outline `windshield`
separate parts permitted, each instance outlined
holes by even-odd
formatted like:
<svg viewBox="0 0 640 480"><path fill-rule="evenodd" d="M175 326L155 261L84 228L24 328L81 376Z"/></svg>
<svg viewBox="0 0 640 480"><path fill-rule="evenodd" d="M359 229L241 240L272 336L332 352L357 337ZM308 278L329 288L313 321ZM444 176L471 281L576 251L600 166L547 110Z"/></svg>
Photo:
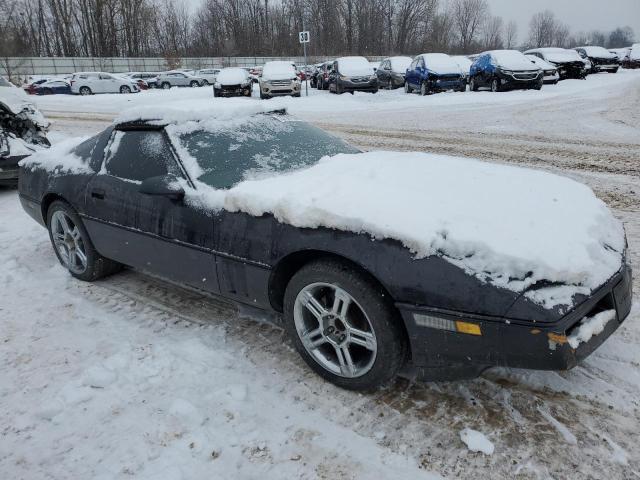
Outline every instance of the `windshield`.
<svg viewBox="0 0 640 480"><path fill-rule="evenodd" d="M373 68L366 58L362 57L342 57L337 60L339 73L348 76L369 76L374 74Z"/></svg>
<svg viewBox="0 0 640 480"><path fill-rule="evenodd" d="M178 150L185 149L187 154L194 158L202 173L198 176L198 180L217 189L227 189L244 180L263 177L300 168L314 164L324 156L342 153L355 153L359 151L338 138L304 122L277 115L258 115L242 123L208 130L200 129L174 136L170 133L173 140L178 142Z"/></svg>
<svg viewBox="0 0 640 480"><path fill-rule="evenodd" d="M542 53L546 60L559 63L564 62L573 62L578 61L582 62L582 58L580 56L577 52L573 50L557 49L552 49L548 50L543 50Z"/></svg>
<svg viewBox="0 0 640 480"><path fill-rule="evenodd" d="M435 54L422 54L427 69L438 74L461 73L461 70L459 66L448 54L433 53Z"/></svg>
<svg viewBox="0 0 640 480"><path fill-rule="evenodd" d="M392 71L398 73L405 73L409 67L412 61L411 57L393 57L390 59L391 69Z"/></svg>
<svg viewBox="0 0 640 480"><path fill-rule="evenodd" d="M521 52L513 50L503 50L499 51L490 52L500 67L514 70L526 69L533 70L537 68L531 61L526 58Z"/></svg>

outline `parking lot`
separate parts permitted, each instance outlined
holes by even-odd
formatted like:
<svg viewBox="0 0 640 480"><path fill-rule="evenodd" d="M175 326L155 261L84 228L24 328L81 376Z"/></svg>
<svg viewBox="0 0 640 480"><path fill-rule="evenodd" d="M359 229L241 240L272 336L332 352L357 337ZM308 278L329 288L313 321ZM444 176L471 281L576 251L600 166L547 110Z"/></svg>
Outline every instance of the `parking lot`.
<svg viewBox="0 0 640 480"><path fill-rule="evenodd" d="M211 471L237 468L239 478L255 478L273 471L295 478L362 478L428 478L431 474L454 478L640 478L640 448L636 439L640 426L640 281L634 277L635 306L622 328L581 365L568 372L538 372L496 368L471 381L422 384L399 379L393 388L369 395L342 391L314 375L285 343L283 331L262 320L256 312L130 270L91 285L74 281L57 265L45 230L35 224L21 211L15 190L1 190L0 201L0 242L7 247L0 251L0 287L8 301L2 314L5 318L0 351L0 396L13 410L0 412L0 465L10 465L24 476L45 471L57 479L72 471L74 478L197 478ZM364 150L413 150L450 154L547 170L587 183L625 224L633 269L640 272L640 71L621 71L617 74L596 74L584 80L569 80L535 91L446 93L425 97L396 90L340 96L309 88L309 97L265 100L342 137ZM141 106L170 106L174 102L260 102L255 88L252 98L214 99L210 87L147 91L130 95L44 96L33 99L52 124L51 141L97 133L125 108ZM464 426L481 431L496 445L492 457L469 452L458 436ZM131 421L145 417L145 426Z"/></svg>

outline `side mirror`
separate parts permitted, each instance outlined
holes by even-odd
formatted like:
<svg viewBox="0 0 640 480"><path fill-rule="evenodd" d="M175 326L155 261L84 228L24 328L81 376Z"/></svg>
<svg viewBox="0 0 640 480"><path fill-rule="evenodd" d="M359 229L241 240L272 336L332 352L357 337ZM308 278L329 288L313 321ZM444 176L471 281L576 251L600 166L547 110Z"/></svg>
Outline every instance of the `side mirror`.
<svg viewBox="0 0 640 480"><path fill-rule="evenodd" d="M158 196L163 196L172 200L180 200L184 198L185 194L184 188L179 183L178 178L174 175L169 174L167 175L151 177L144 180L140 185L139 192L144 194Z"/></svg>

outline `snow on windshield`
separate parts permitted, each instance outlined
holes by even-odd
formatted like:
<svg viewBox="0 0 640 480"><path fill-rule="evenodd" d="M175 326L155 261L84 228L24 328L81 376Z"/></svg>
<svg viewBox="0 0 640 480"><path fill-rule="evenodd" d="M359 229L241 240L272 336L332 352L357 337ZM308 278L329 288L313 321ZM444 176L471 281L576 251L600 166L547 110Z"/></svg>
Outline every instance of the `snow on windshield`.
<svg viewBox="0 0 640 480"><path fill-rule="evenodd" d="M613 58L616 56L610 52L603 47L595 46L589 46L583 48L589 57L604 58Z"/></svg>
<svg viewBox="0 0 640 480"><path fill-rule="evenodd" d="M370 76L374 74L374 71L371 65L365 57L342 57L337 59L339 72L343 75L348 76Z"/></svg>
<svg viewBox="0 0 640 480"><path fill-rule="evenodd" d="M244 69L240 68L225 68L218 73L216 77L216 82L225 85L237 85L246 82L248 77L248 73Z"/></svg>
<svg viewBox="0 0 640 480"><path fill-rule="evenodd" d="M435 53L431 54L422 54L427 70L431 71L438 74L458 74L462 73L460 67L449 55L440 53Z"/></svg>
<svg viewBox="0 0 640 480"><path fill-rule="evenodd" d="M535 70L539 68L535 65L520 52L515 50L497 50L490 53L500 67L512 70Z"/></svg>
<svg viewBox="0 0 640 480"><path fill-rule="evenodd" d="M530 55L525 55L527 59L528 59L536 65L541 68L545 70L549 70L554 69L556 68L551 64L544 60L534 55L528 54Z"/></svg>
<svg viewBox="0 0 640 480"><path fill-rule="evenodd" d="M411 57L391 57L390 60L391 65L391 69L393 72L400 73L404 74L409 67L412 61Z"/></svg>
<svg viewBox="0 0 640 480"><path fill-rule="evenodd" d="M267 62L264 66L262 73L262 79L267 81L272 80L285 80L292 79L296 77L296 73L294 68L291 62L283 61L275 61L271 62Z"/></svg>
<svg viewBox="0 0 640 480"><path fill-rule="evenodd" d="M573 62L578 61L582 62L582 58L580 56L575 50L562 49L556 48L551 49L544 49L540 50L548 61L561 63L564 62Z"/></svg>

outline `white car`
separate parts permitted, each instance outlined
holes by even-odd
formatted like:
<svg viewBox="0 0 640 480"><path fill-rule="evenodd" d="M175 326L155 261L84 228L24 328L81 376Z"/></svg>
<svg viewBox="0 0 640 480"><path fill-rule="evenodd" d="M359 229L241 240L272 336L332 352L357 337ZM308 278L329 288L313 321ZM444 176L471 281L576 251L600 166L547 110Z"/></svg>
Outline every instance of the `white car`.
<svg viewBox="0 0 640 480"><path fill-rule="evenodd" d="M543 83L548 84L556 84L559 82L560 78L557 68L553 65L546 61L532 54L527 54L529 55L524 55L534 64L543 70L544 75L543 79Z"/></svg>
<svg viewBox="0 0 640 480"><path fill-rule="evenodd" d="M196 71L195 76L200 77L204 79L206 84L212 85L215 84L217 75L218 75L221 69L217 68L209 68L207 69L203 69Z"/></svg>
<svg viewBox="0 0 640 480"><path fill-rule="evenodd" d="M262 75L259 80L260 90L260 98L266 99L277 96L291 95L295 97L300 97L300 81L296 73L295 65L291 62L287 61L272 61L266 63L263 68Z"/></svg>
<svg viewBox="0 0 640 480"><path fill-rule="evenodd" d="M170 71L158 75L157 82L158 86L163 89L169 89L174 86L181 87L200 87L205 85L205 79L199 76L195 76L185 71Z"/></svg>
<svg viewBox="0 0 640 480"><path fill-rule="evenodd" d="M129 78L117 76L103 72L78 72L73 74L70 81L71 90L72 94L87 95L105 93L119 93L123 94L134 93L138 93L140 88Z"/></svg>

